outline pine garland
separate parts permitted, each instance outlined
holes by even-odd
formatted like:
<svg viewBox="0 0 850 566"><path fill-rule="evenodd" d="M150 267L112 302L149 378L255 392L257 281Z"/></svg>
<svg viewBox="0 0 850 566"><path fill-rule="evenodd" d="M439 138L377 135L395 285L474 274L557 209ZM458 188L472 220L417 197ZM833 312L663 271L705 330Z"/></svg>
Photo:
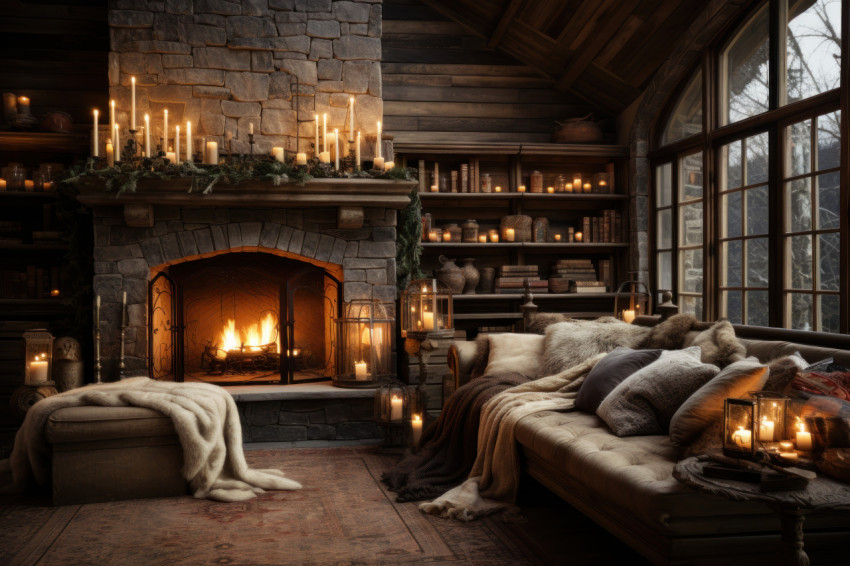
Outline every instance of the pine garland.
<svg viewBox="0 0 850 566"><path fill-rule="evenodd" d="M397 285L400 290L404 290L412 279L422 278L420 257L422 252L421 241L422 228L421 211L421 203L418 190L413 190L410 195L410 204L400 211L398 222L396 267Z"/></svg>

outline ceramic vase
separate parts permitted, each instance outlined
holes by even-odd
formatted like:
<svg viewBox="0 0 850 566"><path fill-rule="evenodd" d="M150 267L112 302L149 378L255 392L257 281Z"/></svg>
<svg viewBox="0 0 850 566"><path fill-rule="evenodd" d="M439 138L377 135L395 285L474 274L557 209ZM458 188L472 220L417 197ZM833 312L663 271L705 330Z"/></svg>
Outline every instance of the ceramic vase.
<svg viewBox="0 0 850 566"><path fill-rule="evenodd" d="M475 260L474 258L467 258L463 260L465 264L461 270L463 274L465 281L463 288L463 294L474 294L480 278L480 272L473 264Z"/></svg>

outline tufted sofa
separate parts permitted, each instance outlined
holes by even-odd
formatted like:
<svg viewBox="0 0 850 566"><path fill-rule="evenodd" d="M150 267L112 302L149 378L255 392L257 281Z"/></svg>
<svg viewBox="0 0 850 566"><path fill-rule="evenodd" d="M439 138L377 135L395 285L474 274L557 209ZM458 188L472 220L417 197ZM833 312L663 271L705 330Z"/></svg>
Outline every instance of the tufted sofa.
<svg viewBox="0 0 850 566"><path fill-rule="evenodd" d="M524 417L517 425L516 438L523 456L524 472L618 537L655 564L697 565L762 563L765 557L773 557L779 548L779 520L773 512L761 504L734 501L698 492L677 481L671 474L678 457L667 435L616 437L596 414L573 412L541 412ZM805 521L805 544L814 564L850 564L850 513L813 513ZM798 351L811 363L831 356L839 363L850 366L850 350L809 346L791 342L741 339L749 353L763 362ZM475 342L454 342L449 353L449 365L458 386L468 381L476 353Z"/></svg>

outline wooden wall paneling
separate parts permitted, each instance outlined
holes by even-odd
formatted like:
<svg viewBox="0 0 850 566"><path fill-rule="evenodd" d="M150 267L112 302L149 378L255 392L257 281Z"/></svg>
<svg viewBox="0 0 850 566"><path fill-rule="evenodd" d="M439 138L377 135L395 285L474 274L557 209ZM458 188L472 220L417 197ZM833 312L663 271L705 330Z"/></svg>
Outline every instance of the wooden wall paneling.
<svg viewBox="0 0 850 566"><path fill-rule="evenodd" d="M493 32L487 44L489 48L493 49L497 48L499 44L513 22L515 16L521 5L524 0L510 0L510 2L504 11Z"/></svg>

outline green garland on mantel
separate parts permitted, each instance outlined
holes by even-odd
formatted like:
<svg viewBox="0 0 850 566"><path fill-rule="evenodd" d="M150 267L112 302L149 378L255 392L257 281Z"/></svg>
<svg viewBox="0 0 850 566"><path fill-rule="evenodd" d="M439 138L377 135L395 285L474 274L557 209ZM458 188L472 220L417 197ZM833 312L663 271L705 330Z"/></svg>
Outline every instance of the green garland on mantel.
<svg viewBox="0 0 850 566"><path fill-rule="evenodd" d="M210 194L218 183L234 185L248 181L265 181L277 186L290 183L302 186L310 179L344 179L351 178L408 181L417 180L417 169L397 167L387 171L369 170L351 172L334 170L329 164L322 164L313 159L305 166L296 167L283 162L265 159L250 161L243 159L234 162L211 166L184 162L176 165L163 158L143 159L140 166L129 163L120 163L110 167L97 168L94 159L71 168L63 182L76 186L97 179L103 181L107 192L117 194L136 192L140 180L147 179L164 181L191 178L189 193Z"/></svg>

